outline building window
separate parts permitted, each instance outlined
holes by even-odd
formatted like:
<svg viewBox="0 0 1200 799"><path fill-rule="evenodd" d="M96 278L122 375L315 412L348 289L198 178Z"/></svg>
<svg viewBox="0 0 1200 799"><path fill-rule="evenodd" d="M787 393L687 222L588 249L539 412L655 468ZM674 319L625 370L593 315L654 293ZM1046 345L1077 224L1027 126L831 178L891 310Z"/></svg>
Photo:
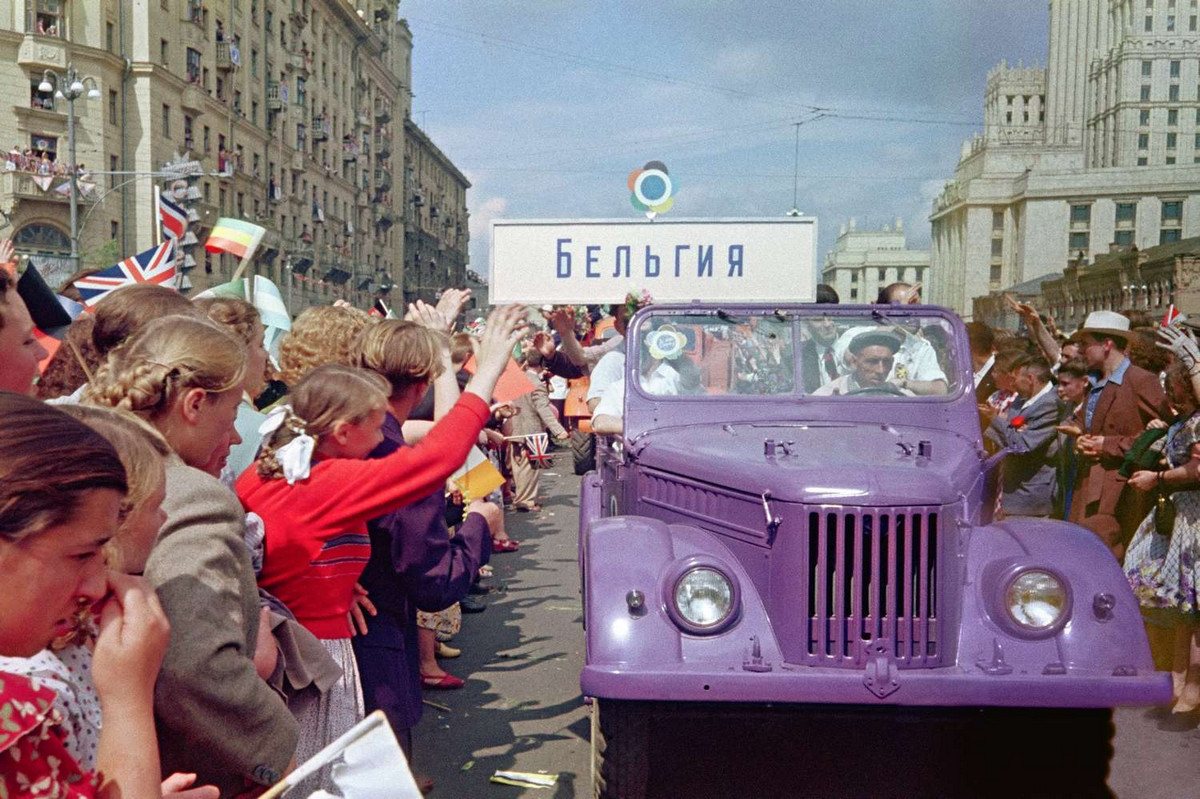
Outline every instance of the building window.
<svg viewBox="0 0 1200 799"><path fill-rule="evenodd" d="M106 50L111 53L115 53L115 28L114 24L110 22L106 22L105 35Z"/></svg>
<svg viewBox="0 0 1200 799"><path fill-rule="evenodd" d="M1003 238L993 238L991 241L991 255L993 260L1000 259L1003 254Z"/></svg>
<svg viewBox="0 0 1200 799"><path fill-rule="evenodd" d="M251 60L250 64L251 68L251 74L254 78L258 76L258 53L257 49L251 49Z"/></svg>
<svg viewBox="0 0 1200 799"><path fill-rule="evenodd" d="M1153 16L1147 15L1144 19L1144 32L1153 32Z"/></svg>
<svg viewBox="0 0 1200 799"><path fill-rule="evenodd" d="M999 284L1002 279L1002 266L998 264L991 264L989 272L989 281L994 284Z"/></svg>
<svg viewBox="0 0 1200 799"><path fill-rule="evenodd" d="M1138 133L1138 150L1147 150L1149 147L1149 133Z"/></svg>
<svg viewBox="0 0 1200 799"><path fill-rule="evenodd" d="M47 92L43 92L38 88L43 80L43 75L34 73L30 75L30 104L32 108L53 111L54 109L54 102L53 91Z"/></svg>
<svg viewBox="0 0 1200 799"><path fill-rule="evenodd" d="M201 53L193 48L186 48L186 77L189 82L193 84L200 84L202 76Z"/></svg>
<svg viewBox="0 0 1200 799"><path fill-rule="evenodd" d="M119 236L119 222L115 220L110 220L110 238L115 241Z"/></svg>
<svg viewBox="0 0 1200 799"><path fill-rule="evenodd" d="M1004 227L1004 210L993 210L992 227L993 233L1002 232Z"/></svg>
<svg viewBox="0 0 1200 799"><path fill-rule="evenodd" d="M110 189L115 188L118 182L118 177L117 173L119 164L118 161L118 156L112 154L109 158L109 164L108 187Z"/></svg>
<svg viewBox="0 0 1200 799"><path fill-rule="evenodd" d="M109 90L108 95L108 120L110 124L116 125L118 120L117 118L118 102L118 93L114 90Z"/></svg>
<svg viewBox="0 0 1200 799"><path fill-rule="evenodd" d="M1177 133L1172 132L1166 134L1166 148L1169 150L1173 150L1177 148Z"/></svg>
<svg viewBox="0 0 1200 799"><path fill-rule="evenodd" d="M1166 32L1174 32L1176 27L1176 15L1168 15L1166 18Z"/></svg>
<svg viewBox="0 0 1200 799"><path fill-rule="evenodd" d="M1090 235L1088 231L1077 231L1069 233L1069 249L1072 251L1088 251Z"/></svg>
<svg viewBox="0 0 1200 799"><path fill-rule="evenodd" d="M1178 116L1179 114L1178 109L1169 109L1167 116L1167 122L1168 126L1176 126L1178 123Z"/></svg>
<svg viewBox="0 0 1200 799"><path fill-rule="evenodd" d="M1183 202L1179 200L1162 201L1161 210L1160 244L1177 241L1181 239L1182 217L1182 208Z"/></svg>
<svg viewBox="0 0 1200 799"><path fill-rule="evenodd" d="M170 137L171 133L170 128L170 107L166 104L162 104L162 111L161 119L162 123L162 135L165 137Z"/></svg>
<svg viewBox="0 0 1200 799"><path fill-rule="evenodd" d="M1168 155L1165 159L1165 165L1172 165L1176 164L1176 157L1173 155Z"/></svg>
<svg viewBox="0 0 1200 799"><path fill-rule="evenodd" d="M856 284L859 280L859 276L857 271L851 271L851 282Z"/></svg>
<svg viewBox="0 0 1200 799"><path fill-rule="evenodd" d="M1200 152L1200 133L1196 133L1194 137L1194 149Z"/></svg>
<svg viewBox="0 0 1200 799"><path fill-rule="evenodd" d="M1171 84L1168 88L1168 100L1172 102L1178 101L1180 96L1178 84Z"/></svg>
<svg viewBox="0 0 1200 799"><path fill-rule="evenodd" d="M1135 242L1135 230L1119 230L1115 232L1114 239L1114 243L1120 246L1125 247L1132 246Z"/></svg>
<svg viewBox="0 0 1200 799"><path fill-rule="evenodd" d="M1189 18L1189 32L1197 32L1197 15L1191 15Z"/></svg>
<svg viewBox="0 0 1200 799"><path fill-rule="evenodd" d="M1141 109L1139 112L1139 125L1144 127L1150 125L1150 113L1151 113L1149 109Z"/></svg>
<svg viewBox="0 0 1200 799"><path fill-rule="evenodd" d="M169 47L167 39L160 39L160 64L163 66L169 66Z"/></svg>
<svg viewBox="0 0 1200 799"><path fill-rule="evenodd" d="M66 38L64 6L64 0L30 0L29 5L32 15L29 21L29 30L38 34Z"/></svg>
<svg viewBox="0 0 1200 799"><path fill-rule="evenodd" d="M1151 89L1150 85L1145 85L1145 84L1140 87L1140 99L1143 101L1149 101L1151 98Z"/></svg>
<svg viewBox="0 0 1200 799"><path fill-rule="evenodd" d="M858 288L851 288L850 293L850 299L854 300L858 298Z"/></svg>
<svg viewBox="0 0 1200 799"><path fill-rule="evenodd" d="M1152 61L1147 60L1143 60L1141 63L1141 75L1144 77L1151 77L1152 73Z"/></svg>
<svg viewBox="0 0 1200 799"><path fill-rule="evenodd" d="M1148 166L1148 159L1143 156L1142 157L1138 157L1137 162L1137 166Z"/></svg>
<svg viewBox="0 0 1200 799"><path fill-rule="evenodd" d="M1118 228L1135 225L1136 216L1136 203L1132 202L1121 202L1115 204L1115 221Z"/></svg>
<svg viewBox="0 0 1200 799"><path fill-rule="evenodd" d="M1181 62L1177 60L1173 60L1169 62L1169 74L1171 78L1180 78Z"/></svg>
<svg viewBox="0 0 1200 799"><path fill-rule="evenodd" d="M886 269L878 269L878 278L877 278L880 283L884 283L886 279Z"/></svg>

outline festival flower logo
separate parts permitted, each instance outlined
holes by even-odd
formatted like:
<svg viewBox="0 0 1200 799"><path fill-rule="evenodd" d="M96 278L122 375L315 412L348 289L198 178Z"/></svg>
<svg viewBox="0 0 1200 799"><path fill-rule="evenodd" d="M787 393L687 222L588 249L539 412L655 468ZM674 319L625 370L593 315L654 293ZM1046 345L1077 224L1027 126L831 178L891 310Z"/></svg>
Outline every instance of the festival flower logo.
<svg viewBox="0 0 1200 799"><path fill-rule="evenodd" d="M677 186L673 178L669 176L666 165L659 161L650 161L643 168L632 171L629 175L627 183L631 192L631 203L634 208L644 212L648 218L654 219L657 214L670 210L673 205Z"/></svg>

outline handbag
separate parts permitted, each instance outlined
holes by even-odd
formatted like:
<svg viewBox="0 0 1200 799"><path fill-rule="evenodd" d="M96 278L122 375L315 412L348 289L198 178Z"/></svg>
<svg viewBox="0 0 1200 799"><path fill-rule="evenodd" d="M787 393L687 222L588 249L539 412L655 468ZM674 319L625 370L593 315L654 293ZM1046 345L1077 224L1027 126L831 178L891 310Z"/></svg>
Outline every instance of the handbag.
<svg viewBox="0 0 1200 799"><path fill-rule="evenodd" d="M1167 490L1161 488L1156 492L1154 512L1154 528L1156 534L1169 538L1171 537L1175 524L1177 509L1173 498Z"/></svg>

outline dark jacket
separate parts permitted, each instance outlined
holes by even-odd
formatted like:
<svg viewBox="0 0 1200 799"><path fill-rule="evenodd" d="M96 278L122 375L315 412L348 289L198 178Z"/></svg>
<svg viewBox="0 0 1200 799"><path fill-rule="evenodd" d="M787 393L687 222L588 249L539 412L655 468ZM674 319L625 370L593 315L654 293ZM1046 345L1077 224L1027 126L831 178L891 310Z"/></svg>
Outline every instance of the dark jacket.
<svg viewBox="0 0 1200 799"><path fill-rule="evenodd" d="M1060 414L1058 399L1052 387L1035 402L1009 414L1007 419L994 418L985 434L1001 448L1008 448L1009 452L1002 465L1002 493L1001 507L1006 515L1033 516L1049 516L1053 509L1053 500L1058 462L1058 435L1055 427L1059 424Z"/></svg>
<svg viewBox="0 0 1200 799"><path fill-rule="evenodd" d="M359 581L380 613L368 621L368 633L352 639L368 712L382 708L395 729L411 729L420 718L422 709L415 610L434 611L445 609L465 596L480 566L489 562L492 542L486 521L478 514L468 514L452 539L445 522L445 494L440 490L419 501L368 523L372 554ZM369 457L382 458L404 445L400 423L389 413L383 425L384 440Z"/></svg>

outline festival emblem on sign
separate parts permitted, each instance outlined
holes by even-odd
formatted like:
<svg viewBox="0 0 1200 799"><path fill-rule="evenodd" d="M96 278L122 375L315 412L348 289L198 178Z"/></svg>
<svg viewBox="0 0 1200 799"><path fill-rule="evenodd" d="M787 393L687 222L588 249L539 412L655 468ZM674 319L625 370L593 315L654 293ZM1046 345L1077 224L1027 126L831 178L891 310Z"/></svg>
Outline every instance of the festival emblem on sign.
<svg viewBox="0 0 1200 799"><path fill-rule="evenodd" d="M669 176L666 165L659 161L650 161L643 168L634 170L629 174L627 183L631 193L631 202L634 208L644 212L648 218L654 219L657 214L670 210L674 203L674 197L677 187L673 178Z"/></svg>

